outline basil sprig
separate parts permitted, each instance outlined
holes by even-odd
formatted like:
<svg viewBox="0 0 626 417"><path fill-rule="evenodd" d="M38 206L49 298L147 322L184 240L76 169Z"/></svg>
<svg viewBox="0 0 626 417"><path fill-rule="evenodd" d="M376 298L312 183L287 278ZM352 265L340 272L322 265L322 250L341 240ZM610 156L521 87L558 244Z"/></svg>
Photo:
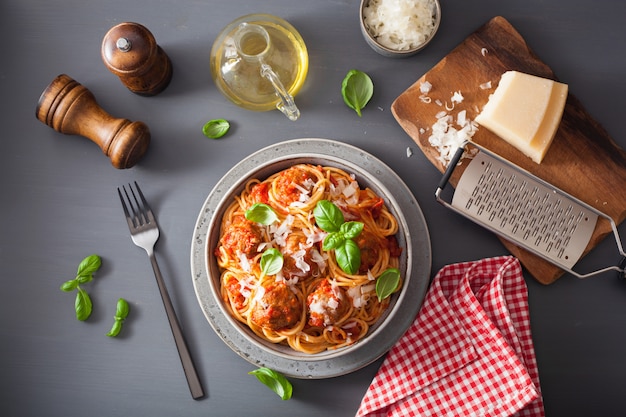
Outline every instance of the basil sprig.
<svg viewBox="0 0 626 417"><path fill-rule="evenodd" d="M274 248L270 248L265 251L262 255L260 260L260 264L262 277L266 275L274 275L278 273L282 269L284 261L283 255L278 249Z"/></svg>
<svg viewBox="0 0 626 417"><path fill-rule="evenodd" d="M395 292L398 286L400 279L400 271L395 268L389 268L382 273L377 279L375 288L377 296L379 302L388 297Z"/></svg>
<svg viewBox="0 0 626 417"><path fill-rule="evenodd" d="M362 117L361 110L369 101L373 95L374 86L370 77L366 73L352 68L343 79L341 92L345 103L349 107L355 110L359 117Z"/></svg>
<svg viewBox="0 0 626 417"><path fill-rule="evenodd" d="M227 120L223 119L215 119L207 122L203 127L202 131L205 136L212 139L216 139L220 138L226 134L230 128L230 124Z"/></svg>
<svg viewBox="0 0 626 417"><path fill-rule="evenodd" d="M271 369L265 367L261 367L248 373L255 376L256 376L258 380L271 389L283 400L287 400L291 398L293 389L289 380L281 374Z"/></svg>
<svg viewBox="0 0 626 417"><path fill-rule="evenodd" d="M75 309L76 317L80 322L85 320L92 314L92 303L89 294L79 286L90 282L93 278L93 274L101 267L101 259L97 254L92 254L83 259L79 264L75 278L65 282L61 285L60 289L66 292L70 292L77 290L75 301Z"/></svg>
<svg viewBox="0 0 626 417"><path fill-rule="evenodd" d="M122 328L122 324L129 314L130 308L128 303L125 299L121 298L117 300L115 319L113 326L106 336L113 337L117 336L120 332Z"/></svg>
<svg viewBox="0 0 626 417"><path fill-rule="evenodd" d="M265 225L269 225L277 221L278 221L278 216L274 210L268 205L263 203L255 203L245 212L245 216L248 220Z"/></svg>
<svg viewBox="0 0 626 417"><path fill-rule="evenodd" d="M328 200L321 200L316 205L313 212L316 223L322 230L328 233L322 244L322 250L334 250L337 263L342 270L349 274L355 274L359 269L361 262L361 257L360 250L357 244L354 240L362 231L364 226L363 223L354 221L346 222L343 214L337 206Z"/></svg>

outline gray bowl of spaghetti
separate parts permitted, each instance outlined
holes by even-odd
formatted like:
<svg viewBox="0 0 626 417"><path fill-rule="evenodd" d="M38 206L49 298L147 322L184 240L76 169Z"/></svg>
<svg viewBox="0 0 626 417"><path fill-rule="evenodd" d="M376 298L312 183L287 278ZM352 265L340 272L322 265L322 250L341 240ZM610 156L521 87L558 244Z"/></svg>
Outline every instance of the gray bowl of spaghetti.
<svg viewBox="0 0 626 417"><path fill-rule="evenodd" d="M194 286L200 306L212 328L228 346L252 364L269 368L295 378L325 378L347 374L370 364L389 350L414 320L428 287L431 267L431 252L429 234L420 208L409 189L392 170L375 157L356 147L334 140L306 138L282 142L257 151L228 171L210 193L200 211L192 239L191 264Z"/></svg>

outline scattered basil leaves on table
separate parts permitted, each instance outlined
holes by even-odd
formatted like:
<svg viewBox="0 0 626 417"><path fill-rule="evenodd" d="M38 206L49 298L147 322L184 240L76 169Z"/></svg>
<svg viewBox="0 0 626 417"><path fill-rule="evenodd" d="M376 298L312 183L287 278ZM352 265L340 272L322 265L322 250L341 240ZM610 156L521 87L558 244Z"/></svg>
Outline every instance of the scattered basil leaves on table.
<svg viewBox="0 0 626 417"><path fill-rule="evenodd" d="M216 139L220 138L226 134L230 128L230 124L227 120L223 119L214 119L209 121L204 125L202 130L204 135L209 138Z"/></svg>
<svg viewBox="0 0 626 417"><path fill-rule="evenodd" d="M357 237L363 231L364 223L354 221L346 222L343 214L337 206L328 200L321 200L316 205L313 211L316 223L322 230L328 233L324 239L322 245L322 249L327 250L335 250L335 256L337 263L343 271L349 274L355 274L359 269L361 262L361 257L360 250L357 244L353 239Z"/></svg>
<svg viewBox="0 0 626 417"><path fill-rule="evenodd" d="M400 281L400 271L395 268L389 268L382 273L377 279L375 288L376 292L379 302L380 302L395 292L397 288Z"/></svg>
<svg viewBox="0 0 626 417"><path fill-rule="evenodd" d="M268 275L275 275L280 272L283 266L284 260L282 253L278 249L274 248L268 248L262 255L260 261L261 273L261 277Z"/></svg>
<svg viewBox="0 0 626 417"><path fill-rule="evenodd" d="M75 300L75 306L76 318L80 321L84 321L91 315L93 307L90 297L86 291L79 287L77 287L77 292Z"/></svg>
<svg viewBox="0 0 626 417"><path fill-rule="evenodd" d="M89 294L79 286L89 282L93 279L93 275L101 266L101 259L97 254L92 254L83 259L79 264L75 278L65 282L61 285L60 289L65 292L70 292L77 290L75 301L75 308L76 318L80 321L84 321L91 315L92 309L92 303Z"/></svg>
<svg viewBox="0 0 626 417"><path fill-rule="evenodd" d="M271 369L265 367L261 367L248 373L255 376L256 376L258 380L271 389L283 400L287 400L291 398L293 389L291 384L288 379L281 374Z"/></svg>
<svg viewBox="0 0 626 417"><path fill-rule="evenodd" d="M268 205L263 203L255 203L245 212L245 216L248 220L265 225L269 225L277 221L278 221L278 217L274 210Z"/></svg>
<svg viewBox="0 0 626 417"><path fill-rule="evenodd" d="M115 320L113 325L111 329L107 334L107 336L112 337L116 337L120 332L122 328L122 324L127 317L129 313L130 309L128 302L123 298L119 298L117 302L116 309Z"/></svg>
<svg viewBox="0 0 626 417"><path fill-rule="evenodd" d="M365 107L373 95L374 87L373 83L370 77L366 73L352 68L347 74L343 80L341 90L344 101L347 106L355 110L359 117L362 117L361 109Z"/></svg>

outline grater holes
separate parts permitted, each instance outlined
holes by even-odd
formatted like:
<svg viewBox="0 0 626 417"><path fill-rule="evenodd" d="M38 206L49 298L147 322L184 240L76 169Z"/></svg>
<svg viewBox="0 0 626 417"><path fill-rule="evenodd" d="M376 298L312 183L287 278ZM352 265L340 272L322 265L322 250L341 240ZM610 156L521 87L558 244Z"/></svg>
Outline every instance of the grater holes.
<svg viewBox="0 0 626 417"><path fill-rule="evenodd" d="M472 161L460 180L465 183L464 189L473 190L471 199L468 193L455 193L454 206L467 211L467 215L514 242L519 240L527 248L540 254L544 254L556 262L567 260L563 265L569 265L580 257L583 249L581 241L589 238L593 228L591 222L595 221L594 214L560 191L508 166L503 162L484 156L481 151Z"/></svg>

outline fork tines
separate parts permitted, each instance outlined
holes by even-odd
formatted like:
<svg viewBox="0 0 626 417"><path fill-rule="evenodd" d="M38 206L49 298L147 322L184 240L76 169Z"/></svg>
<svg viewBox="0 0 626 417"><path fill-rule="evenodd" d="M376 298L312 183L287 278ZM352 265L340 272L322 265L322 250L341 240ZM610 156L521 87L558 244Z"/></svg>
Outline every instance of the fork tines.
<svg viewBox="0 0 626 417"><path fill-rule="evenodd" d="M154 216L150 207L141 190L136 181L134 181L135 188L137 192L137 194L130 183L128 185L128 191L126 186L118 187L118 192L126 217L129 221L129 227L139 227L139 226L151 223L156 223Z"/></svg>

